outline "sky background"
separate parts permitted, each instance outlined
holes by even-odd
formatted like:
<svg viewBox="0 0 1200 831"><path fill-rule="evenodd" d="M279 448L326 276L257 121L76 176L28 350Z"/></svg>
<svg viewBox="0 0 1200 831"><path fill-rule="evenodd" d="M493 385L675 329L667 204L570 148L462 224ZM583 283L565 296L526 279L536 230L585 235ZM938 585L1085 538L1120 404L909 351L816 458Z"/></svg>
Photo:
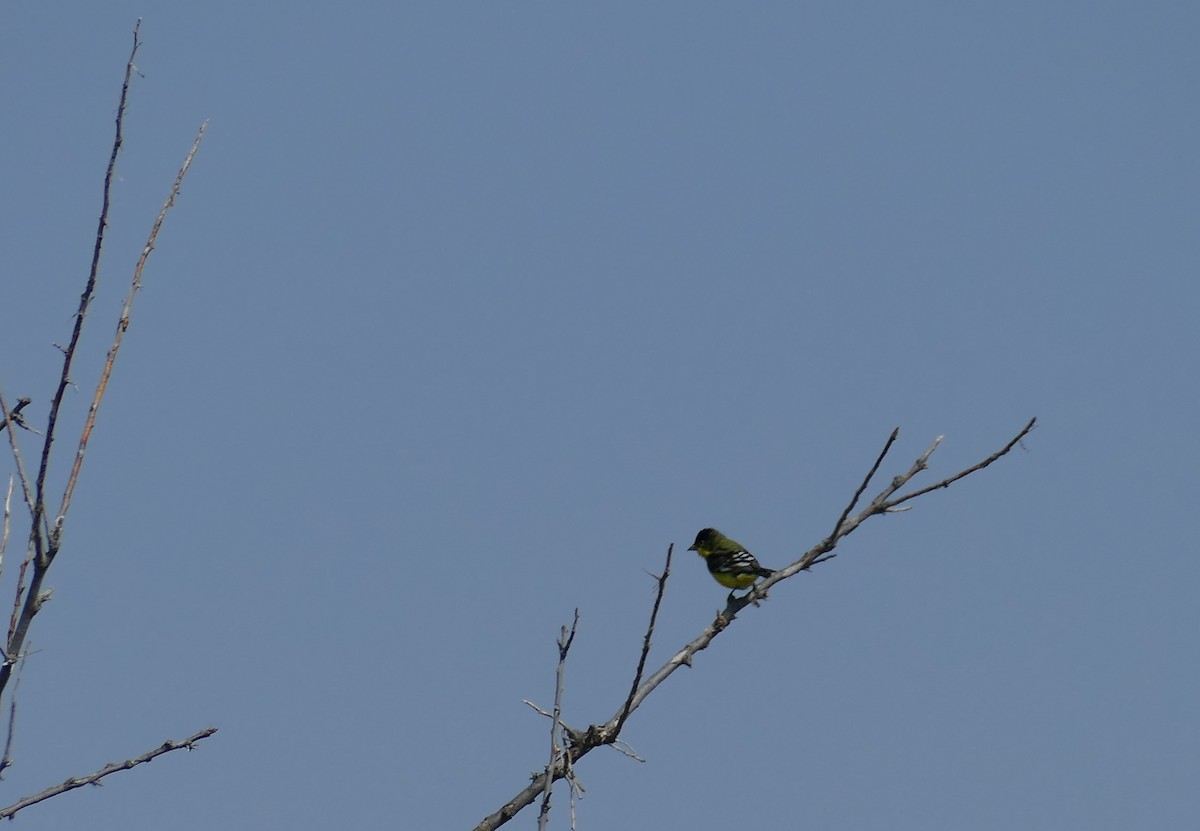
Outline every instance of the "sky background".
<svg viewBox="0 0 1200 831"><path fill-rule="evenodd" d="M116 3L9 4L0 15L0 385L43 423L89 263L123 68L136 18L145 16L102 274L55 455L58 491L145 235L202 120L210 130L154 252L84 470L21 684L14 766L0 785L0 804L216 724L221 732L201 744L20 813L22 828L470 828L522 788L547 759L547 724L521 701L552 702L558 628L581 610L566 678L565 720L578 727L610 718L624 700L667 544L678 553L650 660L654 668L709 623L725 595L686 548L699 527L715 525L779 568L825 537L893 426L902 430L876 490L944 434L920 486L993 453L1036 414L1038 429L998 465L855 532L832 563L780 585L631 716L623 736L646 761L598 750L581 763L578 828L1106 829L1194 827L1200 814L1200 656L1195 506L1200 230L1200 5L1191 2L833 3ZM10 596L25 529L17 525L0 596ZM551 827L567 828L565 790L559 790ZM534 828L533 810L509 827Z"/></svg>

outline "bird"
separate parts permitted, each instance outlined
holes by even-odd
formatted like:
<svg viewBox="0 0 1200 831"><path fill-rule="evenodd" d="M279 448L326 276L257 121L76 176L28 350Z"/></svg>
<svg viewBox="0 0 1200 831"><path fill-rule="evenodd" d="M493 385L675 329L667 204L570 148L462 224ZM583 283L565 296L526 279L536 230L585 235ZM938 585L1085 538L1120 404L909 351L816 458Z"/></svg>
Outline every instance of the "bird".
<svg viewBox="0 0 1200 831"><path fill-rule="evenodd" d="M761 577L770 577L774 572L760 564L757 560L744 546L713 528L704 528L697 533L695 540L688 550L694 551L705 560L708 570L716 582L732 591L750 587Z"/></svg>

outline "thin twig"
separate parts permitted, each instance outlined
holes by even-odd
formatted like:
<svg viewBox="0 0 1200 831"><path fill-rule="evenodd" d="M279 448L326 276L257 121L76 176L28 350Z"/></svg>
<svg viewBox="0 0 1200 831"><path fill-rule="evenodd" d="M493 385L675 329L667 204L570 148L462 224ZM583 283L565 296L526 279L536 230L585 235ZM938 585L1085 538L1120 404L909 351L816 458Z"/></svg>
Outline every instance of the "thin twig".
<svg viewBox="0 0 1200 831"><path fill-rule="evenodd" d="M646 760L634 751L631 745L621 739L617 739L609 745L615 750L637 762L644 763Z"/></svg>
<svg viewBox="0 0 1200 831"><path fill-rule="evenodd" d="M5 653L9 653L13 650L11 646L23 603L25 587L25 578L34 556L34 551L32 545L30 545L19 569L17 586L14 595L13 605L8 632L7 642L9 646ZM6 657L5 665L10 664Z"/></svg>
<svg viewBox="0 0 1200 831"><path fill-rule="evenodd" d="M673 551L673 543L668 546L663 572L657 579L657 591L647 629L644 636L642 649L632 685L629 694L617 720L614 730L614 740L620 732L631 711L634 697L640 685L646 662L651 646L652 638L660 606L665 592L666 584L670 574L670 568Z"/></svg>
<svg viewBox="0 0 1200 831"><path fill-rule="evenodd" d="M0 810L0 819L11 819L18 811L71 790L91 784L97 784L99 780L114 773L146 763L163 754L180 749L192 750L197 742L214 734L219 728L209 727L180 742L168 740L159 747L136 758L116 763L111 763L92 773L82 777L72 778L32 796L26 797L11 805Z"/></svg>
<svg viewBox="0 0 1200 831"><path fill-rule="evenodd" d="M0 779L3 779L4 773L12 763L11 750L15 735L15 723L17 708L17 693L19 689L20 674L17 675L9 701L9 713L3 757L0 760Z"/></svg>
<svg viewBox="0 0 1200 831"><path fill-rule="evenodd" d="M522 702L541 715L553 719L553 713L547 711L539 707L531 701L527 699L523 699Z"/></svg>
<svg viewBox="0 0 1200 831"><path fill-rule="evenodd" d="M154 222L143 251L136 264L130 289L126 297L112 344L95 391L55 523L55 534L52 540L52 549L56 549L61 526L70 504L99 407L104 396L123 337L129 326L132 306L136 294L142 285L142 274L148 258L154 249L157 236L168 212L174 205L183 182L203 139L208 123L204 122L199 129L192 146L178 172L168 197Z"/></svg>
<svg viewBox="0 0 1200 831"><path fill-rule="evenodd" d="M568 769L566 777L569 787L569 801L570 831L576 831L576 801L582 797L584 790L574 773L573 767Z"/></svg>
<svg viewBox="0 0 1200 831"><path fill-rule="evenodd" d="M3 570L3 563L10 534L11 506L11 498L15 483L13 476L10 475L4 501L2 527L0 527L0 576L2 576Z"/></svg>
<svg viewBox="0 0 1200 831"><path fill-rule="evenodd" d="M31 486L31 480L27 473L23 456L20 450L15 430L9 430L7 436L25 501L32 517L35 512L34 492ZM0 412L16 413L19 407L9 411L1 388L0 390ZM10 417L3 420L6 425L10 419L16 423L20 423Z"/></svg>
<svg viewBox="0 0 1200 831"><path fill-rule="evenodd" d="M1035 428L1037 419L1035 417L1003 448L975 465L937 483L905 495L888 503L886 507L889 509L935 490L945 488L962 478L985 468L1005 455L1027 435Z"/></svg>
<svg viewBox="0 0 1200 831"><path fill-rule="evenodd" d="M565 665L567 657L575 636L579 619L579 611L576 607L570 630L564 625L557 641L559 657L556 669L556 685L550 738L550 760L546 768L547 772L554 771L560 762L560 754L567 754L566 742L561 742L562 724L561 720ZM552 786L555 780L554 776L546 774L541 807L538 819L538 831L544 831L548 820L551 803ZM569 768L569 759L562 759L563 766Z"/></svg>
<svg viewBox="0 0 1200 831"><path fill-rule="evenodd" d="M839 518L831 535L831 539L836 539L841 528L846 519L857 504L863 493L878 470L882 462L899 435L899 427L895 427L890 435L875 462L864 478Z"/></svg>
<svg viewBox="0 0 1200 831"><path fill-rule="evenodd" d="M117 160L123 144L123 126L135 57L140 46L140 17L133 31L133 45L127 62L115 121L116 127L114 140L102 190L102 204L87 282L81 296L70 341L64 351L63 366L58 386L51 401L36 487L36 501L33 512L33 530L38 533L40 524L47 522L45 497L51 450L55 438L58 416L66 390L71 383L71 370L87 312L94 295L98 279L101 256L108 226L112 184ZM42 541L37 541L36 546L39 559L43 556ZM48 523L45 531L48 543L50 534ZM1 689L6 679L0 679Z"/></svg>
<svg viewBox="0 0 1200 831"><path fill-rule="evenodd" d="M11 753L15 735L15 728L17 708L17 697L25 663L25 656L21 655L9 701L9 714L3 756L0 760L0 779L2 779L4 771L11 766L13 761Z"/></svg>

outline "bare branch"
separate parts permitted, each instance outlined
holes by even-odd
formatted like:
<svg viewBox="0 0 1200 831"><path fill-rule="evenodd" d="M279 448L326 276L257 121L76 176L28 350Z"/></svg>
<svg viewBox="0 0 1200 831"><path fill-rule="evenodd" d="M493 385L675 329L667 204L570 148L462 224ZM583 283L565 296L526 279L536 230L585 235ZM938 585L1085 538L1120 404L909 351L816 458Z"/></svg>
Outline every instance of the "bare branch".
<svg viewBox="0 0 1200 831"><path fill-rule="evenodd" d="M661 603L665 592L666 583L669 577L673 548L673 543L669 545L662 574L657 579L657 591L648 626L643 641L643 645L635 675L629 694L615 725L613 738L616 739L632 709L634 698L641 683L646 661L651 647L652 637Z"/></svg>
<svg viewBox="0 0 1200 831"><path fill-rule="evenodd" d="M102 205L88 278L81 296L69 344L64 350L64 360L58 386L51 402L36 481L31 495L14 439L14 430L9 432L31 515L29 546L34 565L28 590L21 601L19 586L15 603L22 604L21 611L10 630L6 653L11 656L19 654L31 621L41 607L42 599L41 588L45 572L57 550L57 534L52 533L46 513L46 488L52 446L55 439L57 423L65 392L71 381L71 370L85 319L97 285L100 259L107 227L116 162L123 143L123 123L136 53L140 47L140 18L133 31L133 45L126 65L123 84L116 116L116 131L102 190ZM4 690L11 676L12 663L7 661L0 665L0 693ZM1 399L0 406L5 412L10 412Z"/></svg>
<svg viewBox="0 0 1200 831"><path fill-rule="evenodd" d="M9 430L7 436L19 479L22 485L23 496L32 517L35 513L34 495L17 439L15 430ZM10 411L7 406L2 389L0 389L0 413L9 413L3 422L6 427L9 422L23 425L23 421L18 414L20 409L24 409L20 403L30 399L24 398L19 400L17 406Z"/></svg>
<svg viewBox="0 0 1200 831"><path fill-rule="evenodd" d="M553 719L553 713L547 711L539 707L531 701L527 699L523 699L522 702L541 715Z"/></svg>
<svg viewBox="0 0 1200 831"><path fill-rule="evenodd" d="M136 758L116 763L111 763L92 773L82 777L72 778L32 796L26 797L11 805L0 810L0 819L11 819L18 811L71 790L91 784L97 784L99 780L116 772L126 770L148 762L161 755L179 749L194 749L195 744L217 732L218 728L209 727L180 742L168 740L158 747Z"/></svg>
<svg viewBox="0 0 1200 831"><path fill-rule="evenodd" d="M31 520L26 555L19 571L8 635L0 665L0 696L9 691L8 729L0 764L0 776L11 765L17 707L17 690L25 662L30 624L52 592L44 587L47 572L60 549L63 525L79 475L82 461L125 331L129 328L133 299L141 287L144 268L169 209L175 204L183 180L198 150L207 125L202 125L181 167L164 206L156 218L136 268L79 443L75 461L65 486L59 514L50 515L47 498L52 453L66 392L73 384L71 376L81 341L82 329L97 291L101 257L107 234L116 164L123 146L124 123L133 73L139 73L134 62L141 45L139 17L132 33L133 43L126 65L115 121L115 134L102 188L102 203L86 282L75 313L71 336L65 347L54 344L63 354L61 373L50 406L35 478L28 475L15 436L15 425L28 429L21 412L31 401L24 397L10 410L0 391L0 431L6 429ZM0 810L0 818L11 818L22 809L83 785L98 784L105 776L143 764L167 752L183 748L192 749L196 743L218 731L213 726L181 742L168 741L155 750L121 763L112 763L86 776L72 779ZM10 476L0 536L0 566L2 570L8 540L13 481Z"/></svg>
<svg viewBox="0 0 1200 831"><path fill-rule="evenodd" d="M560 762L560 753L566 754L565 742L560 744L563 724L561 720L565 665L576 632L579 619L579 611L576 607L570 630L564 625L557 641L559 657L556 669L556 684L550 738L550 760L546 767L546 771L553 771ZM545 831L551 804L551 796L554 777L547 775L544 783L542 803L538 819L538 831ZM562 760L565 768L569 770L569 760Z"/></svg>
<svg viewBox="0 0 1200 831"><path fill-rule="evenodd" d="M201 127L178 173L168 197L154 223L146 244L135 268L132 281L103 370L92 401L57 516L51 529L45 516L44 488L46 467L48 463L58 405L65 385L87 302L82 303L76 322L76 332L69 347L59 394L56 398L46 435L33 512L34 518L31 539L34 557L29 587L15 625L10 630L7 652L11 655L19 653L33 618L39 612L45 597L41 590L46 573L59 548L64 521L79 475L83 459L124 333L128 329L133 299L140 288L143 271L165 217L177 198L184 178L198 150L207 126L207 121ZM4 688L11 674L11 664L1 664L0 669L0 693ZM126 70L126 85L122 92L121 107L122 114L133 60L132 54ZM86 301L94 288L95 278L93 273L84 297ZM106 177L104 218L106 218L109 182ZM39 519L46 524L45 537L39 531ZM120 129L118 125L118 140L114 150L120 147ZM135 28L135 53L137 46L137 32Z"/></svg>
<svg viewBox="0 0 1200 831"><path fill-rule="evenodd" d="M70 341L64 351L64 360L58 387L51 401L36 487L36 499L32 517L33 532L40 537L39 527L45 520L45 493L51 450L55 437L58 417L66 389L71 383L71 371L86 315L94 295L98 279L100 261L107 229L115 167L123 142L123 126L135 57L140 46L140 17L133 31L133 44L126 66L122 89L117 110L115 136L102 190L102 205L88 278L81 296ZM42 541L35 542L39 559L43 556ZM49 527L46 526L46 535L49 542ZM5 678L0 680L0 689L3 685Z"/></svg>
<svg viewBox="0 0 1200 831"><path fill-rule="evenodd" d="M100 404L104 396L123 337L129 326L132 306L136 294L141 287L143 271L149 256L155 248L156 238L169 210L174 206L183 182L203 139L207 126L206 121L199 129L192 146L179 170L169 195L155 221L135 268L131 285L125 301L112 344L95 391L55 523L55 529L51 541L51 551L56 551L63 521L68 510Z"/></svg>
<svg viewBox="0 0 1200 831"><path fill-rule="evenodd" d="M17 586L14 595L13 606L11 615L7 642L10 646L6 652L11 652L11 644L23 604L25 588L25 579L34 556L34 550L32 544L30 544L19 569ZM5 664L11 663L6 659Z"/></svg>
<svg viewBox="0 0 1200 831"><path fill-rule="evenodd" d="M10 694L8 722L3 754L0 758L0 779L2 779L4 771L12 765L12 748L15 736L15 728L17 708L17 697L25 663L25 654L19 657L19 663L13 687ZM15 656L13 660L18 660Z"/></svg>
<svg viewBox="0 0 1200 831"><path fill-rule="evenodd" d="M948 487L956 481L985 468L1005 455L1035 428L1037 421L1035 417L1003 448L980 462L960 472L937 483L905 495L888 503L886 508L890 509L902 503L909 501L932 491Z"/></svg>
<svg viewBox="0 0 1200 831"><path fill-rule="evenodd" d="M9 702L9 714L3 756L0 760L0 779L3 779L4 772L11 766L13 761L11 754L12 746L15 736L15 723L17 708L17 700L16 695L19 687L20 675L18 674Z"/></svg>
<svg viewBox="0 0 1200 831"><path fill-rule="evenodd" d="M872 467L868 472L841 515L830 537L836 539L846 519L857 504L861 496L878 470L882 462L899 435L899 427L895 427Z"/></svg>
<svg viewBox="0 0 1200 831"><path fill-rule="evenodd" d="M11 498L15 483L13 477L10 475L9 481L4 500L2 525L0 525L0 576L3 572L3 562L10 533L11 509Z"/></svg>
<svg viewBox="0 0 1200 831"><path fill-rule="evenodd" d="M987 466L1009 452L1036 425L1034 418L1001 450L984 460L936 485L892 502L887 501L920 471L926 469L928 460L941 441L940 437L918 458L909 471L897 477L860 512L851 517L853 509L899 434L894 430L836 527L835 532L808 551L798 560L756 584L742 597L730 596L725 608L695 639L680 649L634 691L610 720L602 724L594 724L581 731L569 731L571 744L558 763L550 766L534 777L529 785L475 827L475 831L491 831L503 825L531 803L555 781L570 775L567 758L572 765L596 747L615 744L618 730L630 713L637 709L646 697L681 666L691 666L695 654L706 648L712 640L729 626L741 610L766 598L767 589L781 581L837 556L833 551L840 540L850 534L869 517L886 513L900 503L939 487L945 487ZM643 657L649 649L644 641Z"/></svg>

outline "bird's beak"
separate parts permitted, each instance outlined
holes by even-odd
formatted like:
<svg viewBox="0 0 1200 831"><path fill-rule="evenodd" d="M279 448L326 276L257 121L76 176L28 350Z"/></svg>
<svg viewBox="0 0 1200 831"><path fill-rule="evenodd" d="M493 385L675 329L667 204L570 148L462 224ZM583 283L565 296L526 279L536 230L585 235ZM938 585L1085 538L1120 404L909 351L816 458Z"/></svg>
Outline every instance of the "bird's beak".
<svg viewBox="0 0 1200 831"><path fill-rule="evenodd" d="M689 551L696 551L698 547L694 544L687 549Z"/></svg>

